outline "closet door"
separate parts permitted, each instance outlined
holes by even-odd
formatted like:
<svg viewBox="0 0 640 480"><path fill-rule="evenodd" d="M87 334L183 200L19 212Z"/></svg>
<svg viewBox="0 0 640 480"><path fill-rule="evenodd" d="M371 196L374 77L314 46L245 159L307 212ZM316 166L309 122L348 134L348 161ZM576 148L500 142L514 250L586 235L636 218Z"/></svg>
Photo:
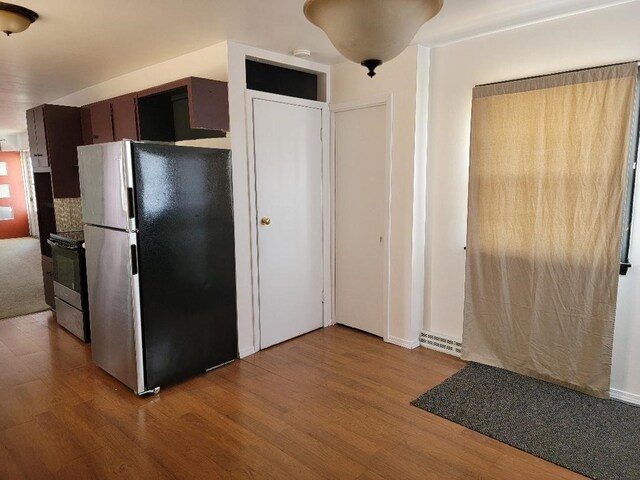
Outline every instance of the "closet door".
<svg viewBox="0 0 640 480"><path fill-rule="evenodd" d="M321 327L323 323L323 223L322 200L322 109L296 104L296 98L290 103L253 98L253 130L255 169L256 221L258 256L260 347L265 348Z"/></svg>
<svg viewBox="0 0 640 480"><path fill-rule="evenodd" d="M387 243L385 228L385 217L387 197L385 185L386 145L387 132L386 119L386 108L383 104L368 107L336 112L334 117L335 137L335 282L336 322L354 328L382 337L384 333L385 289L385 250Z"/></svg>

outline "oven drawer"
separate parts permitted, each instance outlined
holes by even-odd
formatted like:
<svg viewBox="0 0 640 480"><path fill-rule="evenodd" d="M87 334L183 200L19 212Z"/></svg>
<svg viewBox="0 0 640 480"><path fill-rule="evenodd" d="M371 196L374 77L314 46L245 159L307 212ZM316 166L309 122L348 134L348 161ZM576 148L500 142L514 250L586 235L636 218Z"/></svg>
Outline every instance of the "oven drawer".
<svg viewBox="0 0 640 480"><path fill-rule="evenodd" d="M56 281L53 282L54 288L54 293L56 297L75 307L77 309L82 310L82 303L81 294L75 291Z"/></svg>
<svg viewBox="0 0 640 480"><path fill-rule="evenodd" d="M61 326L85 342L89 340L85 337L84 317L83 312L77 309L60 299L56 297L55 301L57 322Z"/></svg>

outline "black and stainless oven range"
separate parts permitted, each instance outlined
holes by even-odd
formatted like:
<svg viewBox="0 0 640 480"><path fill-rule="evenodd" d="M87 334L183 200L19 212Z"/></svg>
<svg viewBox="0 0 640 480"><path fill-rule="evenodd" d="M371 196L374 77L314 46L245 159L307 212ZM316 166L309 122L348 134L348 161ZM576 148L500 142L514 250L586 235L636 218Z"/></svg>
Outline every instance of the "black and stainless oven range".
<svg viewBox="0 0 640 480"><path fill-rule="evenodd" d="M51 234L48 242L52 248L54 283L55 305L57 323L86 343L90 341L90 330L85 257L85 253L83 245L82 232L75 234Z"/></svg>

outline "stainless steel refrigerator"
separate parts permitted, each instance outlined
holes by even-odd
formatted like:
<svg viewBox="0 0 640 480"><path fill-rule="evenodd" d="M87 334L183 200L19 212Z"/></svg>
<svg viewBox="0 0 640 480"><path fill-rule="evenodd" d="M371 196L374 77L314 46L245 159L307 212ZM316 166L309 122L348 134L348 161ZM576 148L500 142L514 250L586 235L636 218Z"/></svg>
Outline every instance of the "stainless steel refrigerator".
<svg viewBox="0 0 640 480"><path fill-rule="evenodd" d="M233 210L231 179L231 155L229 150L187 147L155 143L122 141L78 148L86 259L93 360L100 367L139 394L146 393L237 359L237 334Z"/></svg>

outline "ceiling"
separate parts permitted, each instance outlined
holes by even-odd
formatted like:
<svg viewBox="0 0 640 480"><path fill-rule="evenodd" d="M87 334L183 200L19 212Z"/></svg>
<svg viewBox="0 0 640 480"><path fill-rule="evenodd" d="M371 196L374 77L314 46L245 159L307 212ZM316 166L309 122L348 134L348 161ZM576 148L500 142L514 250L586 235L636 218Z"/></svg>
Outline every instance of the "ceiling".
<svg viewBox="0 0 640 480"><path fill-rule="evenodd" d="M24 112L28 108L57 99L81 89L138 69L226 40L232 40L270 50L286 53L296 48L307 48L313 52L311 59L323 63L331 64L344 61L319 29L309 23L302 14L303 0L55 0L10 0L39 13L40 19L25 32L7 37L0 37L0 134L9 134L26 130ZM424 45L435 46L488 32L590 9L639 0L446 0L443 10L420 30L414 41Z"/></svg>

